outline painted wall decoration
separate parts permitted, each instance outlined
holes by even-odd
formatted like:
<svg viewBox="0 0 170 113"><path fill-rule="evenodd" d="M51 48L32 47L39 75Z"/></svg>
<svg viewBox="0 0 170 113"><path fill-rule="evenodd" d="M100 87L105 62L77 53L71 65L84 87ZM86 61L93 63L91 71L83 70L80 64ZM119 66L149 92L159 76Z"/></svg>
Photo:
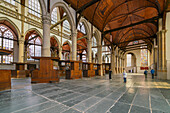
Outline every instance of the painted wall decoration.
<svg viewBox="0 0 170 113"><path fill-rule="evenodd" d="M141 52L141 66L148 66L148 53L147 49L142 49Z"/></svg>

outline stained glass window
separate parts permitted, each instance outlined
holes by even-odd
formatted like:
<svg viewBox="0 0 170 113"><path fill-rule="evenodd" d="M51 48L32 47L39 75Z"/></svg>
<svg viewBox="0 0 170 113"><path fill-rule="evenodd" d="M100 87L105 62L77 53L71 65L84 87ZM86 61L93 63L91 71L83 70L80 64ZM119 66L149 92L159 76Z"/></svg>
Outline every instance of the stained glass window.
<svg viewBox="0 0 170 113"><path fill-rule="evenodd" d="M36 38L35 38L31 40L27 43L29 43L27 50L27 60L35 60L30 57L33 56L41 56L41 42L39 37L38 37ZM37 35L33 34L28 38L30 39L35 36Z"/></svg>
<svg viewBox="0 0 170 113"><path fill-rule="evenodd" d="M141 66L147 66L148 64L148 53L147 49L141 49Z"/></svg>
<svg viewBox="0 0 170 113"><path fill-rule="evenodd" d="M15 1L13 0L4 0L7 2L13 4L11 5L15 5Z"/></svg>
<svg viewBox="0 0 170 113"><path fill-rule="evenodd" d="M0 48L9 50L13 50L14 43L13 38L14 40L14 36L11 30L6 27L7 26L0 25ZM1 55L0 58L0 63L9 63L13 62L13 53L9 55ZM4 62L1 62L2 61Z"/></svg>
<svg viewBox="0 0 170 113"><path fill-rule="evenodd" d="M30 7L29 12L30 13L36 16L40 17L40 5L38 1L39 0L29 0L29 9Z"/></svg>
<svg viewBox="0 0 170 113"><path fill-rule="evenodd" d="M138 44L138 41L134 41L133 44Z"/></svg>

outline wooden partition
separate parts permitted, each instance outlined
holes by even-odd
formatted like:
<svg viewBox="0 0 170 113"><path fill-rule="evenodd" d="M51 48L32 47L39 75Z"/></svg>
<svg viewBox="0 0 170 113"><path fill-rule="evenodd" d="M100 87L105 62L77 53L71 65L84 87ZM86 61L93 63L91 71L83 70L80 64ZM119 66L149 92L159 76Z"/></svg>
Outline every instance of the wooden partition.
<svg viewBox="0 0 170 113"><path fill-rule="evenodd" d="M66 69L69 64L70 66L70 61L68 60L60 60L59 63L59 68L60 72L59 76L66 77Z"/></svg>
<svg viewBox="0 0 170 113"><path fill-rule="evenodd" d="M94 63L83 63L83 77L94 77L95 75L95 70L93 64Z"/></svg>
<svg viewBox="0 0 170 113"><path fill-rule="evenodd" d="M25 70L25 65L28 63L21 63L13 62L13 65L14 63L16 67L15 68L17 69L13 70L12 70L11 74L12 72L11 77L18 78L22 78L29 77L30 70L29 72L29 70Z"/></svg>
<svg viewBox="0 0 170 113"><path fill-rule="evenodd" d="M98 76L101 76L102 75L101 71L102 73L102 64L97 64Z"/></svg>
<svg viewBox="0 0 170 113"><path fill-rule="evenodd" d="M11 70L0 70L0 91L3 90L10 89L11 87Z"/></svg>
<svg viewBox="0 0 170 113"><path fill-rule="evenodd" d="M73 61L69 60L71 61L67 61L66 72L66 79L77 79L82 78L82 61Z"/></svg>
<svg viewBox="0 0 170 113"><path fill-rule="evenodd" d="M102 64L104 68L103 69L103 70L105 74L109 74L109 70L111 69L111 63L104 63Z"/></svg>
<svg viewBox="0 0 170 113"><path fill-rule="evenodd" d="M53 60L58 61L59 61L59 58L57 57L31 57L38 60L40 60L40 69L35 69L37 70L32 71L32 75L31 82L34 83L44 83L55 82L59 82L59 70L54 70L53 67Z"/></svg>

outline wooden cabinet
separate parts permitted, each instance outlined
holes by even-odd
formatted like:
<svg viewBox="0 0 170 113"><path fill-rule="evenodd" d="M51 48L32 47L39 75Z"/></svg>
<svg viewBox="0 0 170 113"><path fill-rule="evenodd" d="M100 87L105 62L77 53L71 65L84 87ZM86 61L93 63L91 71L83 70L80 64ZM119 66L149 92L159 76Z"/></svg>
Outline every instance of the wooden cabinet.
<svg viewBox="0 0 170 113"><path fill-rule="evenodd" d="M53 57L32 57L35 59L40 60L40 69L35 69L37 70L32 71L32 75L31 82L34 83L42 83L55 82L59 82L59 70L54 70L53 67L53 60L58 61L59 61L59 58Z"/></svg>
<svg viewBox="0 0 170 113"><path fill-rule="evenodd" d="M67 62L68 64L66 68L66 79L78 79L82 78L82 71L81 66L82 62L80 61L73 61L69 60L71 61Z"/></svg>
<svg viewBox="0 0 170 113"><path fill-rule="evenodd" d="M0 77L0 91L3 90L12 88L11 87L11 70L0 70L0 74L1 72Z"/></svg>
<svg viewBox="0 0 170 113"><path fill-rule="evenodd" d="M22 78L29 77L30 70L29 72L29 70L25 70L25 65L28 63L18 63L14 62L13 64L17 65L16 66L16 70L12 70L12 74L11 77L18 78Z"/></svg>
<svg viewBox="0 0 170 113"><path fill-rule="evenodd" d="M95 71L93 63L89 63L87 62L88 63L83 63L83 68L82 66L83 72L83 77L94 77L95 75Z"/></svg>
<svg viewBox="0 0 170 113"><path fill-rule="evenodd" d="M109 70L111 69L111 63L105 63L101 64L103 65L103 70L104 74L109 74Z"/></svg>

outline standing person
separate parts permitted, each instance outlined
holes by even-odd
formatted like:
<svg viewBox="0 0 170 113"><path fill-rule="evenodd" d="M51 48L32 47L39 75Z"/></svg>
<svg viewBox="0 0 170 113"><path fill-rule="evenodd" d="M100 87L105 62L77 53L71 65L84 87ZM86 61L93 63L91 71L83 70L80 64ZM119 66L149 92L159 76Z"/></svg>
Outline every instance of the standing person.
<svg viewBox="0 0 170 113"><path fill-rule="evenodd" d="M124 83L126 83L127 74L125 70L124 71L123 73Z"/></svg>
<svg viewBox="0 0 170 113"><path fill-rule="evenodd" d="M145 77L146 79L147 77L147 75L148 71L146 70L144 71Z"/></svg>
<svg viewBox="0 0 170 113"><path fill-rule="evenodd" d="M154 75L155 71L154 69L151 69L152 79L154 79Z"/></svg>
<svg viewBox="0 0 170 113"><path fill-rule="evenodd" d="M110 68L109 73L109 79L111 79L112 70Z"/></svg>

